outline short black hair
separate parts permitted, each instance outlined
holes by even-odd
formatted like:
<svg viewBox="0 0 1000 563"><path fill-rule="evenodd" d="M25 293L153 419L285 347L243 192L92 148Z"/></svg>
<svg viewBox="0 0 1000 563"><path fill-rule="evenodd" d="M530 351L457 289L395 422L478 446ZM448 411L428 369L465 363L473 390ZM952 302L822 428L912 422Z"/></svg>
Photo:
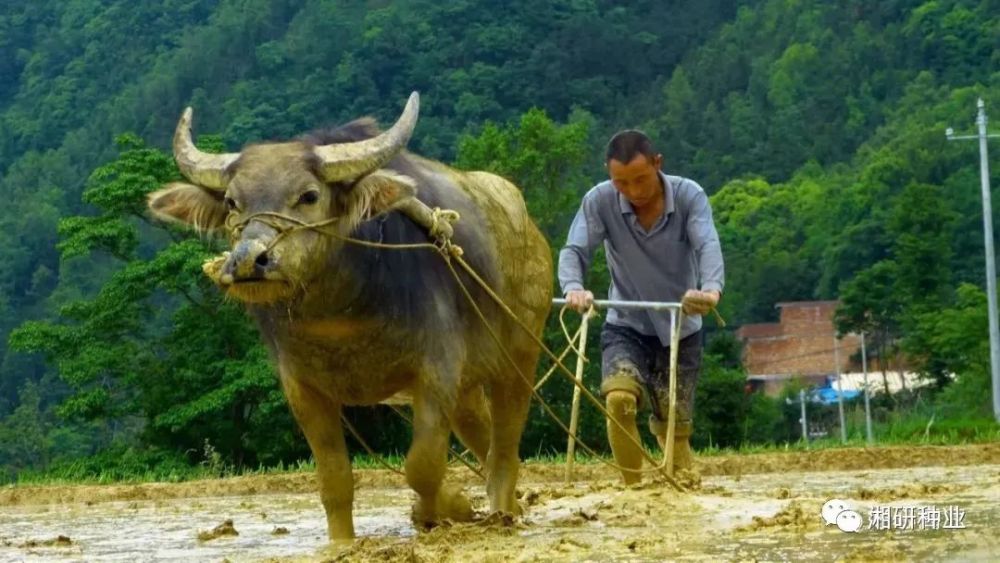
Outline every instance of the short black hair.
<svg viewBox="0 0 1000 563"><path fill-rule="evenodd" d="M610 140L607 145L606 154L606 162L614 159L624 164L632 161L637 155L641 154L651 161L656 157L657 153L650 139L644 132L634 129L628 129L616 133Z"/></svg>

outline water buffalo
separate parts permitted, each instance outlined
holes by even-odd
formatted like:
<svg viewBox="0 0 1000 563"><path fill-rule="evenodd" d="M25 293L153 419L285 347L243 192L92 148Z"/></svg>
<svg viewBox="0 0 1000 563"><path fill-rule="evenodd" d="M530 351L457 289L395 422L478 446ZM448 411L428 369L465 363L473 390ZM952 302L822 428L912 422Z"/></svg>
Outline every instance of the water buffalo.
<svg viewBox="0 0 1000 563"><path fill-rule="evenodd" d="M413 440L405 462L406 481L419 495L412 514L417 524L472 517L471 504L457 488L443 485L451 430L473 452L486 469L490 510L516 513L515 488L519 466L518 449L532 391L488 334L461 292L441 256L430 250L386 250L355 245L313 229L289 229L297 223L326 223L336 234L389 244L428 242L428 230L412 218L414 205L456 210L460 215L452 239L465 250L464 257L537 336L551 308L552 266L548 243L529 217L519 188L502 178L486 172L462 172L404 150L418 118L418 96L414 91L395 125L382 133L370 117L287 142L251 144L234 154L207 154L192 145L190 107L181 116L173 141L174 158L189 183L172 183L149 195L148 206L155 217L229 235L233 247L212 273L225 294L244 303L273 357L287 401L313 452L330 539L353 538L353 479L340 417L342 405L374 405L402 392L413 398ZM532 380L540 350L528 335L476 288L472 294L521 371Z"/></svg>

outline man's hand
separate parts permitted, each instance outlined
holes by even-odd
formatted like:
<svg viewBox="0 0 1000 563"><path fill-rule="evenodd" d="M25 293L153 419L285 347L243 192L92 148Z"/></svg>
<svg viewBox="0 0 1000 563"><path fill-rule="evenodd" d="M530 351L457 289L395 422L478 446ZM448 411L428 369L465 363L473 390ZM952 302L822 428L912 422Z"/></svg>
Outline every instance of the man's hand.
<svg viewBox="0 0 1000 563"><path fill-rule="evenodd" d="M700 291L692 289L686 292L682 299L683 311L685 315L703 315L711 311L718 303L721 296L719 292L715 290L707 291Z"/></svg>
<svg viewBox="0 0 1000 563"><path fill-rule="evenodd" d="M566 295L567 305L577 311L582 313L590 309L593 303L594 299L593 293L587 290L571 290Z"/></svg>

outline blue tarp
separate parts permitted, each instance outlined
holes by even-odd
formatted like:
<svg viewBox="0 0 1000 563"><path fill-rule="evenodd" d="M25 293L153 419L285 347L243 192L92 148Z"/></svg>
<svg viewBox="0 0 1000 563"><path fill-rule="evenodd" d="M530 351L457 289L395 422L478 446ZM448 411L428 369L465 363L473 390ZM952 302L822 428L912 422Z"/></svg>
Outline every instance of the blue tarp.
<svg viewBox="0 0 1000 563"><path fill-rule="evenodd" d="M828 377L826 385L822 387L816 388L808 392L809 401L826 405L836 404L838 401L838 393L835 381L836 377ZM860 396L860 390L845 390L842 391L844 402Z"/></svg>

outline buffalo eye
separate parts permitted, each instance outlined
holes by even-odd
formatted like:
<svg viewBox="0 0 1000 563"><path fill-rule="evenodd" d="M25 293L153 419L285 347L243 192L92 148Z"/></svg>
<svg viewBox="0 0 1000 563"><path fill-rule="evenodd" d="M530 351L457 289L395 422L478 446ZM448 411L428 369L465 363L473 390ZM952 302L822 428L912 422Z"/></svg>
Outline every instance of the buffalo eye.
<svg viewBox="0 0 1000 563"><path fill-rule="evenodd" d="M315 190L310 190L301 194L298 201L299 204L304 204L308 205L315 204L319 199L319 192Z"/></svg>
<svg viewBox="0 0 1000 563"><path fill-rule="evenodd" d="M236 201L232 198L228 196L224 198L224 202L226 206L229 211L234 211L238 208L237 207Z"/></svg>

